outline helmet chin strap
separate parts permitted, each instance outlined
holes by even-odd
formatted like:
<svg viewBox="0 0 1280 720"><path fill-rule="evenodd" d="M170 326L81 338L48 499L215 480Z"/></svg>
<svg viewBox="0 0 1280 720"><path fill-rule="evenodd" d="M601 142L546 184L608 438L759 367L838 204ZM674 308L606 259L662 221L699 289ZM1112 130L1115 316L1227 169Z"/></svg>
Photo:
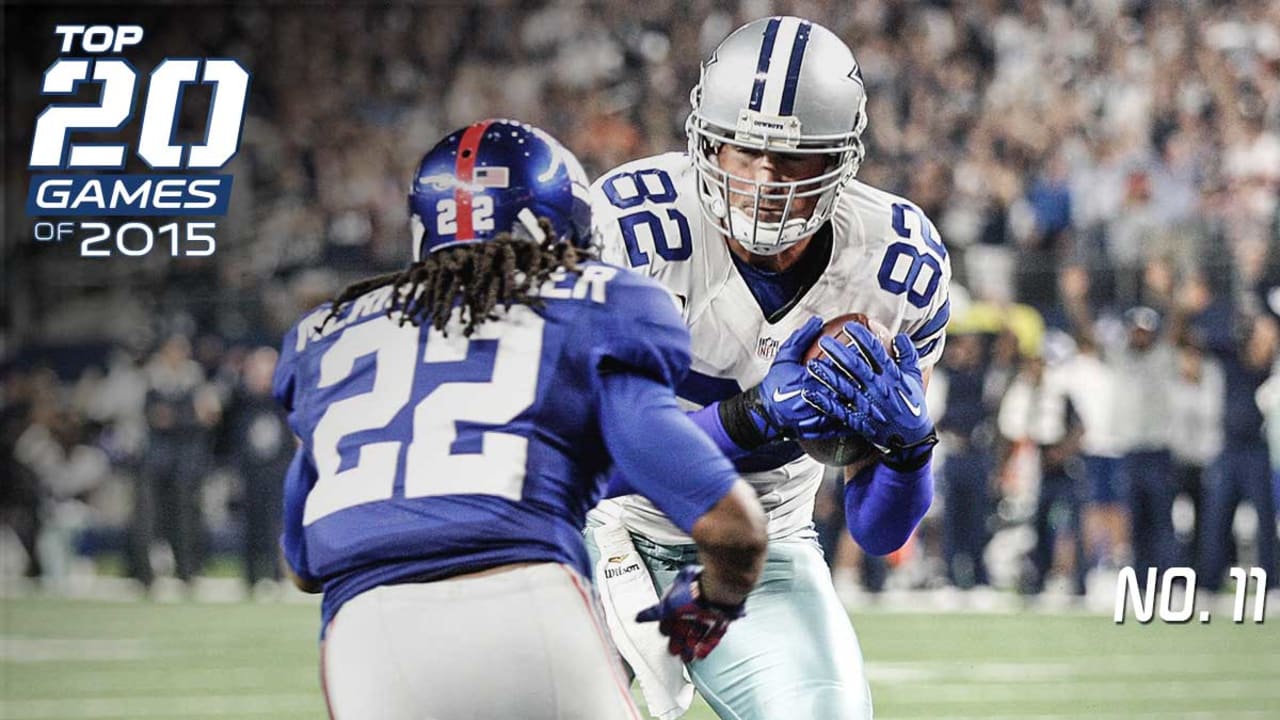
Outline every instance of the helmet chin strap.
<svg viewBox="0 0 1280 720"><path fill-rule="evenodd" d="M781 226L776 223L757 222L736 206L729 209L729 220L727 224L734 239L749 252L753 254L769 256L776 255L798 243L811 233L806 232L808 220L799 218L789 220Z"/></svg>

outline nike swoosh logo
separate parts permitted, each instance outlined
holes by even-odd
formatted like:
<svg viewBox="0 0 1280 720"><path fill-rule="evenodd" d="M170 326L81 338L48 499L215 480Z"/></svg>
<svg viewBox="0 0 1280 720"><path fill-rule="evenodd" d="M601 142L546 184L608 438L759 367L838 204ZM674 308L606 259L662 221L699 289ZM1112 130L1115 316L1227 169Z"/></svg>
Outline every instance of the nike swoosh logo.
<svg viewBox="0 0 1280 720"><path fill-rule="evenodd" d="M779 388L775 388L773 392L772 399L775 402L783 402L801 394L802 390L796 390L785 393L781 393Z"/></svg>
<svg viewBox="0 0 1280 720"><path fill-rule="evenodd" d="M901 389L896 389L897 393L912 414L918 418L921 414L922 408L918 405L913 404Z"/></svg>

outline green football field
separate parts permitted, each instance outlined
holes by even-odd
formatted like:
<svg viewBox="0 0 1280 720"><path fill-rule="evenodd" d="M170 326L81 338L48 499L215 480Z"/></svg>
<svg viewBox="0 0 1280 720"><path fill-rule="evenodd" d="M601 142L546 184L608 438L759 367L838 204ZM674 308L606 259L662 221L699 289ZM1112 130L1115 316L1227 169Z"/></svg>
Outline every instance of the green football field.
<svg viewBox="0 0 1280 720"><path fill-rule="evenodd" d="M1114 625L1108 617L1090 615L1004 614L904 614L876 610L856 613L855 620L867 660L878 718L1280 718L1280 631L1276 623L1236 625L1216 618L1209 625ZM290 603L187 604L86 602L29 598L4 601L0 622L0 719L19 720L54 718L325 718L317 680L315 635L317 607ZM702 720L715 717L700 703L685 717Z"/></svg>

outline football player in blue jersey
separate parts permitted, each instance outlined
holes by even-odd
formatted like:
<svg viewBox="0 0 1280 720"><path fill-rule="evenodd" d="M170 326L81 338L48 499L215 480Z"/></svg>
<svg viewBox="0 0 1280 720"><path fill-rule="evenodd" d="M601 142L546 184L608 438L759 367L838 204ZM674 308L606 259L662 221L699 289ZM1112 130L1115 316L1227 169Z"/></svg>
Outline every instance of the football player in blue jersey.
<svg viewBox="0 0 1280 720"><path fill-rule="evenodd" d="M884 555L903 546L931 504L931 455L936 436L923 399L932 366L942 353L949 314L947 251L933 225L916 204L855 179L863 154L866 93L861 72L849 47L830 30L795 16L755 19L727 36L704 63L686 126L688 149L633 161L604 174L592 188L593 212L602 240L602 258L655 278L679 298L692 339L693 367L676 392L690 416L726 452L758 494L768 514L769 553L760 585L748 598L749 613L713 655L686 667L693 681L721 717L748 720L791 718L861 720L873 714L859 646L815 540L811 514L824 467L805 450L855 433L880 452L832 463L845 466L845 506L849 533L869 554ZM597 530L622 524L661 592L695 553L687 535L671 524L648 498L632 495L604 502L589 518L589 552L601 544ZM843 326L856 348L826 337L820 341L826 357L805 362L806 353L821 334L821 321L855 311L887 327L895 337L884 346L863 324ZM625 625L625 613L613 613L610 625L632 635L649 631ZM808 392L804 384L817 377L832 393ZM624 657L642 656L614 633ZM605 598L612 597L607 577L598 576ZM651 710L668 708L647 693Z"/></svg>
<svg viewBox="0 0 1280 720"><path fill-rule="evenodd" d="M648 279L588 258L590 216L586 178L577 160L547 133L509 120L485 120L450 134L424 156L408 196L414 232L414 262L406 270L357 283L302 319L286 336L273 387L302 443L286 478L284 554L301 588L323 592L322 677L331 714L340 720L477 717L610 719L639 717L596 608L582 535L586 512L599 500L605 470L614 464L696 542L700 555L647 616L658 621L673 650L687 659L704 657L743 610L743 600L758 578L765 548L764 517L754 494L723 455L677 407L672 389L689 369L689 337L669 293Z"/></svg>

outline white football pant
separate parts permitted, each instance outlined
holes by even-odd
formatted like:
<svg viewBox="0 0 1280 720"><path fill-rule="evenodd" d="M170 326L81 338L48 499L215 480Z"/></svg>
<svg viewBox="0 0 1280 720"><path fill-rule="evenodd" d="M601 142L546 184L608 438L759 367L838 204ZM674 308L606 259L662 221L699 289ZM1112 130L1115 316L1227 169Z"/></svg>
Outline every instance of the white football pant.
<svg viewBox="0 0 1280 720"><path fill-rule="evenodd" d="M344 604L328 627L321 651L321 673L331 717L337 720L477 720L493 718L531 720L640 720L623 671L606 633L589 583L563 564L543 563L488 575L424 583L381 586L361 594Z"/></svg>

